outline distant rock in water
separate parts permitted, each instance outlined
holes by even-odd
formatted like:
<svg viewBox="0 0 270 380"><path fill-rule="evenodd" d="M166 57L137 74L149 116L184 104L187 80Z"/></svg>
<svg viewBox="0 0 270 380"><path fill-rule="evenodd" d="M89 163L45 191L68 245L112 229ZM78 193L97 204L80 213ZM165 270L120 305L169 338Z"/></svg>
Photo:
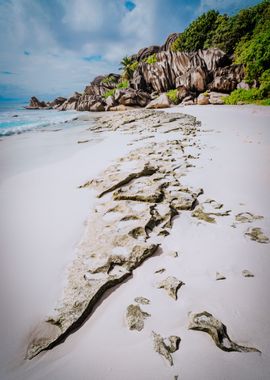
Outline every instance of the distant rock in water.
<svg viewBox="0 0 270 380"><path fill-rule="evenodd" d="M40 101L34 96L32 97L31 98L29 104L30 105L24 108L29 109L37 109L46 108L47 106L47 105L44 101Z"/></svg>

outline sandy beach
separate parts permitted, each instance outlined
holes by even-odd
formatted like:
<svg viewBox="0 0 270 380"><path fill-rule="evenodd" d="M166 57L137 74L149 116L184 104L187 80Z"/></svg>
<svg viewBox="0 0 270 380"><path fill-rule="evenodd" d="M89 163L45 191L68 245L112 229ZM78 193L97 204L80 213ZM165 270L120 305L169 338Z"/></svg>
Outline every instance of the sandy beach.
<svg viewBox="0 0 270 380"><path fill-rule="evenodd" d="M269 245L250 239L250 229L259 227L266 237L270 237L270 204L268 200L270 188L270 154L269 109L256 106L210 106L176 107L168 109L168 113L183 113L197 118L196 131L190 136L178 131L181 120L169 121L174 125L168 130L168 123L146 129L144 120L135 121L136 126L129 130L129 125L119 127L115 132L107 128L96 130L93 119L98 115L85 113L78 117L89 118L89 125L41 133L31 132L1 140L0 162L1 252L2 272L1 281L0 378L4 380L81 379L102 380L107 379L120 380L131 379L150 380L181 379L268 380L270 376L270 330L268 284L270 266ZM179 172L181 186L192 190L192 195L197 202L195 210L202 205L206 213L212 213L215 223L210 223L193 215L194 207L175 216L166 236L159 237L159 249L132 271L132 275L116 286L111 288L99 299L87 320L62 343L30 360L24 359L35 328L50 315L60 299L67 284L68 270L87 241L86 233L100 203L97 197L99 188L79 186L102 176L113 163L124 172L135 171L127 158L136 149L153 164L145 149L164 149L175 141L185 139L183 152L170 153L171 161L186 158ZM256 348L262 352L226 352L217 347L209 334L188 329L189 313L198 313L207 311L224 324L232 341L244 346ZM151 303L139 307L149 314L141 331L130 331L125 317L127 308L139 296L147 298ZM164 337L177 336L181 338L179 349L172 353L173 366L154 350L152 330ZM169 276L173 276L184 283L176 301L162 289L158 289L158 284ZM243 222L236 216L249 212L252 219ZM244 270L251 272L249 278L242 275ZM217 272L226 278L217 281ZM196 193L197 189L203 189L203 194ZM161 273L154 273L161 269L166 269Z"/></svg>

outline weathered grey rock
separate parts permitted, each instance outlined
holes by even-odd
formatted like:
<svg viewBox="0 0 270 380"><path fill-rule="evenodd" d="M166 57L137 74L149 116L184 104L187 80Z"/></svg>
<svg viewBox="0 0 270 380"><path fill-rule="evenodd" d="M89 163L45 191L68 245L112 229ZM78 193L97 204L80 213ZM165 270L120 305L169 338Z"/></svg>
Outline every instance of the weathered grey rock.
<svg viewBox="0 0 270 380"><path fill-rule="evenodd" d="M173 365L173 359L171 354L175 352L179 349L179 346L181 341L180 337L176 336L171 336L168 338L162 338L162 336L158 334L153 331L152 334L154 342L154 350L162 356L168 361L171 366Z"/></svg>
<svg viewBox="0 0 270 380"><path fill-rule="evenodd" d="M254 274L252 273L248 270L243 270L242 273L243 276L246 277L254 277Z"/></svg>
<svg viewBox="0 0 270 380"><path fill-rule="evenodd" d="M121 104L128 106L138 106L142 107L146 106L149 102L150 100L150 96L148 93L130 88L126 89L118 92L118 90L115 95L115 99Z"/></svg>
<svg viewBox="0 0 270 380"><path fill-rule="evenodd" d="M127 309L126 315L126 319L128 326L130 330L134 330L141 331L144 327L144 319L151 316L151 315L146 312L142 311L139 305L129 305Z"/></svg>
<svg viewBox="0 0 270 380"><path fill-rule="evenodd" d="M205 332L209 334L212 338L217 346L219 348L224 351L253 352L260 352L258 349L239 345L231 340L227 333L227 329L225 325L211 314L205 311L199 313L191 313L189 319L189 324L188 328L192 330L196 330Z"/></svg>
<svg viewBox="0 0 270 380"><path fill-rule="evenodd" d="M182 285L185 285L185 283L179 280L176 277L170 276L158 284L158 288L163 289L167 292L169 296L173 298L175 300L177 300L177 294Z"/></svg>
<svg viewBox="0 0 270 380"><path fill-rule="evenodd" d="M217 281L221 280L225 280L226 278L224 275L218 272L216 272L216 279Z"/></svg>
<svg viewBox="0 0 270 380"><path fill-rule="evenodd" d="M31 97L31 98L29 102L29 106L24 107L27 109L41 109L47 107L47 105L44 101L40 101L35 96Z"/></svg>
<svg viewBox="0 0 270 380"><path fill-rule="evenodd" d="M200 94L197 99L197 104L200 105L205 105L209 104L209 96L204 94Z"/></svg>
<svg viewBox="0 0 270 380"><path fill-rule="evenodd" d="M236 89L239 82L240 83L244 77L244 66L242 65L232 65L230 66L229 66L218 68L214 71L214 78L212 83L208 86L211 91L226 92L230 92Z"/></svg>
<svg viewBox="0 0 270 380"><path fill-rule="evenodd" d="M90 111L97 112L105 111L105 108L102 102L98 102L94 103L90 108Z"/></svg>
<svg viewBox="0 0 270 380"><path fill-rule="evenodd" d="M106 101L106 106L107 106L109 110L111 106L112 107L116 105L116 102L114 96L110 96L106 98L105 103Z"/></svg>
<svg viewBox="0 0 270 380"><path fill-rule="evenodd" d="M263 232L260 227L256 227L248 229L246 233L244 234L249 237L250 237L251 240L261 243L269 243L269 239Z"/></svg>
<svg viewBox="0 0 270 380"><path fill-rule="evenodd" d="M224 98L228 96L228 94L215 92L211 91L209 94L209 103L212 104L216 105L220 105L224 104Z"/></svg>
<svg viewBox="0 0 270 380"><path fill-rule="evenodd" d="M249 83L248 85L246 82L242 81L241 82L237 84L237 89L246 89L246 90L250 89Z"/></svg>
<svg viewBox="0 0 270 380"><path fill-rule="evenodd" d="M137 297L133 300L136 302L143 305L147 305L150 304L150 300L144 297Z"/></svg>
<svg viewBox="0 0 270 380"><path fill-rule="evenodd" d="M53 108L56 108L62 105L67 99L68 98L61 97L57 97L57 98L53 100L50 104Z"/></svg>
<svg viewBox="0 0 270 380"><path fill-rule="evenodd" d="M174 43L176 39L180 36L180 33L171 33L167 38L164 44L160 47L160 51L170 51L171 49L172 44Z"/></svg>
<svg viewBox="0 0 270 380"><path fill-rule="evenodd" d="M170 102L167 95L165 94L166 93L162 94L154 100L150 101L146 107L146 109L154 109L165 108L169 108L170 106Z"/></svg>
<svg viewBox="0 0 270 380"><path fill-rule="evenodd" d="M141 61L138 68L138 71L149 88L160 93L165 92L180 85L185 85L189 90L204 91L209 80L211 71L223 64L225 53L218 49L211 49L207 50L192 53L180 52L163 51L156 54L157 62L150 64Z"/></svg>
<svg viewBox="0 0 270 380"><path fill-rule="evenodd" d="M171 251L167 254L170 256L175 258L179 256L178 252L176 251Z"/></svg>

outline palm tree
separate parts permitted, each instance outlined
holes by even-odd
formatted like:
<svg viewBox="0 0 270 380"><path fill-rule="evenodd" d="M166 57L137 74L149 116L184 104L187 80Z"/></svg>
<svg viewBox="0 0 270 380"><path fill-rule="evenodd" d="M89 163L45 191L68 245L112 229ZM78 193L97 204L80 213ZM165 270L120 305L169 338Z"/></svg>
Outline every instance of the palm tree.
<svg viewBox="0 0 270 380"><path fill-rule="evenodd" d="M124 71L123 72L123 77L128 80L131 79L133 72L132 68L131 66L133 62L131 58L127 56L124 56L120 63L121 65L120 70Z"/></svg>

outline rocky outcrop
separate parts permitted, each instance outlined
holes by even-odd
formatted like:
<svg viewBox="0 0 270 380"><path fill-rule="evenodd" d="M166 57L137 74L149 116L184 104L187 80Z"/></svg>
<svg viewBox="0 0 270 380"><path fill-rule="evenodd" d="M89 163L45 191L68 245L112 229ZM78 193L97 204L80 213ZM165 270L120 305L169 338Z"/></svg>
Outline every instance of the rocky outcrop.
<svg viewBox="0 0 270 380"><path fill-rule="evenodd" d="M207 100L212 104L224 104L223 96L235 89L243 81L244 75L243 65L232 65L228 56L221 49L214 48L192 52L174 52L170 50L172 44L179 35L175 33L170 35L163 46L152 46L142 49L136 54L131 57L133 61L138 61L138 66L129 79L129 87L124 89L117 85L123 80L120 75L111 73L105 76L98 76L87 86L82 94L76 93L68 99L60 98L55 99L49 106L61 110L75 109L79 111L104 111L120 105L136 107L146 107L155 97L172 89L177 89L177 96L180 102L185 105L196 104L196 98L207 90L211 90L208 100L199 96L197 104L208 104ZM47 103L39 102L36 98L32 98L29 108L33 109L47 107ZM156 56L152 63L147 62L147 58L152 55ZM111 95L108 91L112 91Z"/></svg>
<svg viewBox="0 0 270 380"><path fill-rule="evenodd" d="M242 65L230 65L232 66L220 67L216 68L213 73L213 81L209 84L208 88L213 91L222 92L228 93L236 89L238 84L243 80L244 76L244 66Z"/></svg>
<svg viewBox="0 0 270 380"><path fill-rule="evenodd" d="M225 325L211 314L205 311L203 312L190 314L189 323L188 329L202 331L207 333L211 336L215 343L217 347L224 351L252 352L260 352L258 349L239 345L231 340L227 332L227 329Z"/></svg>
<svg viewBox="0 0 270 380"><path fill-rule="evenodd" d="M183 156L184 148L180 140L170 140L162 142L153 142L132 151L126 156L119 159L97 178L82 184L82 188L90 187L96 189L97 193L96 207L88 221L83 239L78 248L78 254L69 269L64 294L51 316L35 329L31 338L26 357L30 359L44 350L50 349L61 342L89 317L95 305L107 290L127 279L143 261L155 253L163 239L171 231L173 218L181 212L190 212L202 192L182 186L179 178L184 174L187 162ZM122 133L140 133L140 128L147 134L156 131L169 133L178 130L185 139L186 145L196 134L198 126L195 117L178 114L167 114L145 110L101 117L91 131L94 133L117 130ZM139 304L129 307L130 321L136 320L135 326L141 326L142 320L146 315L139 311Z"/></svg>
<svg viewBox="0 0 270 380"><path fill-rule="evenodd" d="M143 80L152 91L157 91L158 93L165 92L173 88L183 85L191 91L201 92L205 90L208 83L210 83L212 79L214 70L218 67L224 64L225 57L225 53L218 49L208 49L208 50L191 53L165 51L157 53L156 56L157 62L150 64L146 62L140 62L135 77L141 76L141 81L138 81L139 85Z"/></svg>

